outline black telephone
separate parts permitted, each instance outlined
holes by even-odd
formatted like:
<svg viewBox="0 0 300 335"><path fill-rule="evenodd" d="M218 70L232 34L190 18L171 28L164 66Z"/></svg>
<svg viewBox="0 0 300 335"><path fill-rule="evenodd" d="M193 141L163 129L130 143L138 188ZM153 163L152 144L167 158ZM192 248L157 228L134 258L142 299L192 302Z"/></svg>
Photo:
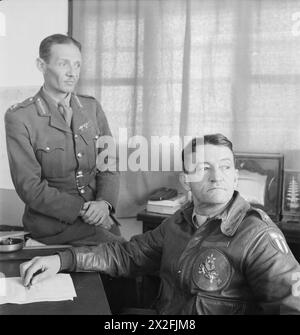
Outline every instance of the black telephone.
<svg viewBox="0 0 300 335"><path fill-rule="evenodd" d="M177 190L172 188L162 187L158 189L157 189L150 194L149 199L149 200L154 201L156 201L167 200L177 196L178 194Z"/></svg>

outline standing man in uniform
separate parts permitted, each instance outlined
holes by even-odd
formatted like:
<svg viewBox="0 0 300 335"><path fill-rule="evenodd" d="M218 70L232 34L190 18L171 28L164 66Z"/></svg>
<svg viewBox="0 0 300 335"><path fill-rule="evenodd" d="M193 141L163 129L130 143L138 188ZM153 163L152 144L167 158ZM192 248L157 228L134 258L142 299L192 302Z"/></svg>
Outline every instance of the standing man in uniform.
<svg viewBox="0 0 300 335"><path fill-rule="evenodd" d="M119 228L112 215L117 203L119 187L119 174L113 169L100 170L103 166L107 166L107 161L115 163L116 169L116 157L108 155L103 162L96 160L100 152L97 146L97 140L102 136L111 136L111 132L105 115L98 101L93 97L75 94L74 89L79 79L81 64L81 44L67 35L55 34L44 39L40 45L37 66L44 76L44 84L36 95L10 108L5 115L5 121L8 155L12 179L18 194L25 204L23 222L25 229L31 233L32 238L46 244L96 245L101 242L117 239L121 240Z"/></svg>

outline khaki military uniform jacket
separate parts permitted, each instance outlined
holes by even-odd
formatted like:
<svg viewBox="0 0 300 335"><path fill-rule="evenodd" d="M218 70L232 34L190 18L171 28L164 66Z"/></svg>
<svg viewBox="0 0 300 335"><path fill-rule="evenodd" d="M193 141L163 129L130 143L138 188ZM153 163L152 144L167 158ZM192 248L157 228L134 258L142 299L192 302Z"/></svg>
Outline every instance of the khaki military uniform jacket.
<svg viewBox="0 0 300 335"><path fill-rule="evenodd" d="M118 173L107 171L101 172L96 160L100 149L96 148L96 142L102 136L111 134L105 115L96 99L88 96L71 94L70 104L73 111L72 125L69 127L52 99L47 96L42 89L34 96L9 109L5 116L7 148L11 174L16 191L25 204L25 211L23 217L24 228L31 233L33 238L48 244L65 243L92 235L96 227L84 223L79 216L80 209L84 202L97 199L104 199L114 207L117 202L119 187L119 177Z"/></svg>

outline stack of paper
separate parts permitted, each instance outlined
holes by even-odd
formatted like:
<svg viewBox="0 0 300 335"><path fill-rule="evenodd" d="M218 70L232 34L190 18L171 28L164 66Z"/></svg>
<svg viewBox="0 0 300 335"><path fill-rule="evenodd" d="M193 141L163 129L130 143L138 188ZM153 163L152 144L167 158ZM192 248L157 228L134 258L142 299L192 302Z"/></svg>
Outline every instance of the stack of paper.
<svg viewBox="0 0 300 335"><path fill-rule="evenodd" d="M76 293L71 276L68 274L57 274L52 277L35 284L29 289L23 286L22 282L20 277L0 278L0 304L12 303L17 304L22 304L38 302L49 301L54 301L73 300L73 298L77 296Z"/></svg>
<svg viewBox="0 0 300 335"><path fill-rule="evenodd" d="M159 213L164 214L173 214L178 210L184 205L186 204L188 200L185 194L178 194L177 196L168 200L153 201L149 200L148 201L146 207L147 211Z"/></svg>

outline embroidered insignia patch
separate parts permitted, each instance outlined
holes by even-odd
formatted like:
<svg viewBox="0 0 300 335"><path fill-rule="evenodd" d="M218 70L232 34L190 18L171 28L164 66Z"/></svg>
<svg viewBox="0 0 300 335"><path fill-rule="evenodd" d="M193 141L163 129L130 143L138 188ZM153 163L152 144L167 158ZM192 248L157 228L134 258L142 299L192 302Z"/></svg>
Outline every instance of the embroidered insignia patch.
<svg viewBox="0 0 300 335"><path fill-rule="evenodd" d="M80 131L84 131L85 129L89 128L89 121L85 123L78 127L78 128Z"/></svg>
<svg viewBox="0 0 300 335"><path fill-rule="evenodd" d="M205 291L216 291L221 289L225 287L230 279L232 270L231 265L229 261L225 255L220 251L213 248L209 248L202 252L197 258L194 265L193 270L193 280L196 285L201 289Z"/></svg>
<svg viewBox="0 0 300 335"><path fill-rule="evenodd" d="M289 249L286 242L284 237L279 233L275 232L270 232L269 235L270 236L272 245L279 251L284 254L288 254L289 253Z"/></svg>

